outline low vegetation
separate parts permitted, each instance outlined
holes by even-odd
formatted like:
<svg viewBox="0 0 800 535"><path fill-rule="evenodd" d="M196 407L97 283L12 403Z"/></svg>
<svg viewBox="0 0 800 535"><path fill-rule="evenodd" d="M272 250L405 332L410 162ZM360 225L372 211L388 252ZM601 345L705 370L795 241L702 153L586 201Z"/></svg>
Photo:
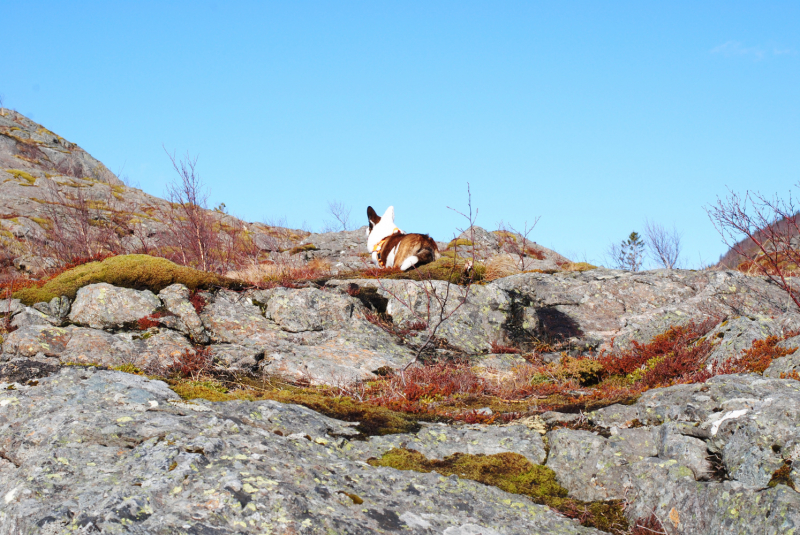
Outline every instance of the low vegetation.
<svg viewBox="0 0 800 535"><path fill-rule="evenodd" d="M715 375L726 373L763 373L771 361L796 351L779 347L780 338L772 337L754 345L737 359L715 366L707 367L707 359L713 347L706 338L715 322L674 326L645 345L634 341L628 349L612 353L572 357L566 354L557 362L541 363L536 354L525 355L530 364L518 367L506 374L488 374L464 361L441 362L394 371L390 370L372 380L340 387L298 385L267 377L224 377L207 374L199 381L191 366L178 365L165 378L184 399L201 398L213 401L270 399L303 405L329 416L344 420L361 422L360 430L365 435L406 432L417 427L419 421L461 421L467 423L503 423L549 410L565 412L589 411L616 403L632 403L646 390L684 383L702 382Z"/></svg>
<svg viewBox="0 0 800 535"><path fill-rule="evenodd" d="M178 265L166 259L144 255L123 255L78 265L48 279L34 282L28 282L29 287L23 288L13 293L13 297L28 305L43 301L48 302L56 297L65 296L74 299L79 289L86 285L104 282L116 286L141 290L148 289L155 293L172 284L179 283L186 285L189 289L238 288L243 286L242 282L215 274Z"/></svg>
<svg viewBox="0 0 800 535"><path fill-rule="evenodd" d="M553 471L545 466L533 464L522 455L508 452L490 455L456 453L441 460L429 459L416 450L395 448L385 453L380 459L372 458L367 461L370 465L391 467L400 470L411 470L419 472L435 472L445 476L456 475L461 478L473 480L499 488L509 493L526 495L536 503L547 505L570 518L578 519L582 525L621 535L628 532L628 524L620 501L598 502L584 502L567 497L568 491L557 482Z"/></svg>
<svg viewBox="0 0 800 535"><path fill-rule="evenodd" d="M415 268L410 269L404 272L397 268L389 268L383 269L376 267L369 267L362 270L346 272L337 274L336 278L345 280L354 279L401 279L419 281L440 280L462 285L485 281L486 267L481 263L471 264L471 260L455 255L444 255L437 261Z"/></svg>

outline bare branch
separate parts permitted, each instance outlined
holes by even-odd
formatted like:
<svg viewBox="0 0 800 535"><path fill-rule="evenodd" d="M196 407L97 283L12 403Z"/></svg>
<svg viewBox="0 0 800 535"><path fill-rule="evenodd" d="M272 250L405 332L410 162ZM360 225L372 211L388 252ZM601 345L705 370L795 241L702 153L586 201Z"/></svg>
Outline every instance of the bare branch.
<svg viewBox="0 0 800 535"><path fill-rule="evenodd" d="M645 227L645 232L650 254L653 260L668 269L672 269L676 267L681 253L681 242L682 234L678 232L674 226L671 232L661 225L657 223L646 220Z"/></svg>
<svg viewBox="0 0 800 535"><path fill-rule="evenodd" d="M323 230L323 232L328 232L341 230L342 231L355 230L350 221L350 215L352 208L339 201L328 201L328 213L334 217L335 221L334 223L330 225L326 224L326 229L332 228L336 230Z"/></svg>
<svg viewBox="0 0 800 535"><path fill-rule="evenodd" d="M708 206L706 210L712 222L722 237L724 243L736 253L740 262L737 269L752 270L760 273L768 278L786 292L797 306L800 307L800 292L795 281L789 280L794 274L791 270L800 264L800 248L798 242L800 234L799 216L790 193L787 201L776 197L770 199L760 194L747 191L743 198L731 191L725 199L718 198L716 206ZM756 251L748 252L748 246Z"/></svg>

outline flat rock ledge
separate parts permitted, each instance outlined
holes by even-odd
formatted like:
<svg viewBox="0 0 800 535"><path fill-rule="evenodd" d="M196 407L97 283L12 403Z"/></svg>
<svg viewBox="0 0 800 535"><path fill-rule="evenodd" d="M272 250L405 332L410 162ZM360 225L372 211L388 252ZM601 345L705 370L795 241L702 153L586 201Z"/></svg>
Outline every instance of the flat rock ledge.
<svg viewBox="0 0 800 535"><path fill-rule="evenodd" d="M207 534L293 533L320 534L408 533L460 535L531 534L600 534L529 500L473 481L371 466L358 448L348 448L352 425L325 417L303 407L269 402L183 402L163 383L128 374L72 366L31 386L0 384L0 534L64 533Z"/></svg>
<svg viewBox="0 0 800 535"><path fill-rule="evenodd" d="M49 377L24 384L0 384L0 534L124 533L151 534L303 533L542 534L600 534L529 500L470 480L370 466L365 461L398 446L415 449L434 459L460 452L489 454L510 451L551 468L573 498L588 500L626 500L625 514L631 521L655 513L669 535L751 535L796 533L800 525L800 474L792 464L800 457L800 382L749 375L717 376L704 384L682 385L647 392L634 406L615 405L585 415L596 432L559 427L543 434L542 421L569 421L553 413L507 426L425 424L419 432L355 440L354 424L331 419L301 406L271 402L183 402L162 382L124 373L70 366Z"/></svg>

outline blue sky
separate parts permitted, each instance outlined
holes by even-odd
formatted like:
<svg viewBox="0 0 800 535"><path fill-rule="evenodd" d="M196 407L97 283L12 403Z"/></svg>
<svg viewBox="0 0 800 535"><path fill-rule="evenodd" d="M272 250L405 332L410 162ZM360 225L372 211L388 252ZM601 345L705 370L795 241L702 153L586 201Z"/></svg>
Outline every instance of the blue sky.
<svg viewBox="0 0 800 535"><path fill-rule="evenodd" d="M162 147L199 156L198 167L214 205L223 201L232 213L253 222L286 217L290 226L322 227L329 200L353 206L352 216L361 225L368 204L381 211L394 204L399 227L447 240L462 222L447 206L465 210L469 182L480 225L493 230L501 219L517 227L542 216L531 238L575 259L602 263L607 246L644 227L645 218L682 230L687 268L715 260L726 249L702 208L730 189L787 194L800 177L800 2L202 2L1 2L0 17L6 29L0 64L0 91L6 104L77 144L151 194L162 195L174 173Z"/></svg>

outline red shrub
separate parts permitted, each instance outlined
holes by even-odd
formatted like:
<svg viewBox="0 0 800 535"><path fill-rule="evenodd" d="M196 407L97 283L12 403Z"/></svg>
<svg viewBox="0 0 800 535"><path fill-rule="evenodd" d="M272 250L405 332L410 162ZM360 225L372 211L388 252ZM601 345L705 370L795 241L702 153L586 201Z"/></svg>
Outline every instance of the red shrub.
<svg viewBox="0 0 800 535"><path fill-rule="evenodd" d="M491 344L491 354L503 354L518 353L521 351L518 349L510 346L506 346L499 343L494 340Z"/></svg>
<svg viewBox="0 0 800 535"><path fill-rule="evenodd" d="M620 353L602 353L598 359L603 367L605 376L621 375L626 376L638 370L643 370L642 380L643 385L652 388L686 381L701 370L712 347L704 337L717 323L715 319L700 323L690 322L684 325L675 326L655 337L646 345L632 340L631 348Z"/></svg>
<svg viewBox="0 0 800 535"><path fill-rule="evenodd" d="M191 295L189 300L198 315L202 312L207 303L205 299L195 291Z"/></svg>
<svg viewBox="0 0 800 535"><path fill-rule="evenodd" d="M371 383L366 395L370 402L396 410L413 413L426 412L431 404L443 401L457 395L475 395L483 393L487 386L486 381L478 376L467 365L448 363L439 363L433 365L413 368L383 377Z"/></svg>
<svg viewBox="0 0 800 535"><path fill-rule="evenodd" d="M140 330L146 330L153 327L158 327L162 324L157 319L167 316L169 314L162 312L157 312L144 317L137 320L137 325Z"/></svg>
<svg viewBox="0 0 800 535"><path fill-rule="evenodd" d="M648 518L640 518L636 520L631 528L631 535L668 535L662 524L655 514L651 514Z"/></svg>
<svg viewBox="0 0 800 535"><path fill-rule="evenodd" d="M797 349L788 349L777 347L778 343L785 339L774 336L761 340L754 340L752 346L744 352L740 358L731 362L725 371L728 373L763 373L770 365L774 359L786 356L794 353Z"/></svg>
<svg viewBox="0 0 800 535"><path fill-rule="evenodd" d="M196 348L185 350L177 356L173 358L173 363L167 368L167 373L171 375L178 375L182 377L188 377L196 379L208 370L212 364L212 358L207 348L196 347Z"/></svg>

